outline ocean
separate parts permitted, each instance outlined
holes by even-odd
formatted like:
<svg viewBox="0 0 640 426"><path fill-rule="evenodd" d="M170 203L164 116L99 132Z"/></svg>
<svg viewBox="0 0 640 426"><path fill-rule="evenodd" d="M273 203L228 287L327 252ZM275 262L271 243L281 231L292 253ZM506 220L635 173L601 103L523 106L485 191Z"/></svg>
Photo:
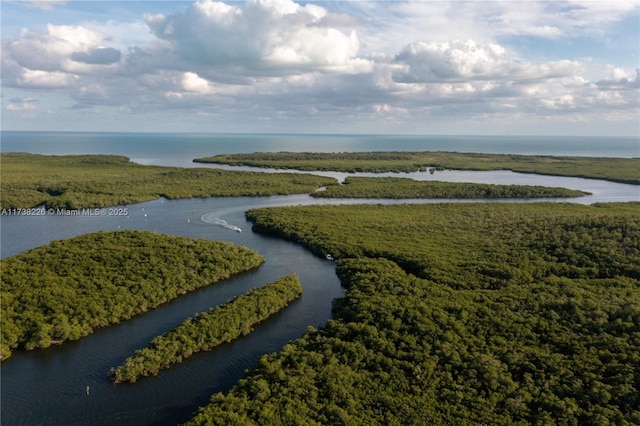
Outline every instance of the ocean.
<svg viewBox="0 0 640 426"><path fill-rule="evenodd" d="M640 139L632 137L574 137L560 136L556 137L542 136L416 136L394 135L342 135L268 134L162 133L86 133L64 132L25 132L3 131L0 135L0 152L24 152L44 154L111 154L124 155L137 163L189 167L196 167L191 161L195 158L230 153L273 152L281 151L304 152L418 151L436 151L536 155L604 157L640 157Z"/></svg>

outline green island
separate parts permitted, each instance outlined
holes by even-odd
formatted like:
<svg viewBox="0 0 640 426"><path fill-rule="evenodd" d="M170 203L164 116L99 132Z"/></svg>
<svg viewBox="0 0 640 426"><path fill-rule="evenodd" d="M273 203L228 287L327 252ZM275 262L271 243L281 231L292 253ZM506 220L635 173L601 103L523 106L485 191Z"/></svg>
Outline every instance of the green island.
<svg viewBox="0 0 640 426"><path fill-rule="evenodd" d="M228 392L213 395L208 405L199 409L187 424L269 425L273 424L356 425L490 424L495 425L560 424L640 424L640 401L640 202L581 205L562 203L451 203L414 205L295 206L248 211L255 230L299 242L317 253L330 253L339 260L337 271L348 294L334 302L334 319L321 329L310 329L303 337L286 345L279 353L267 355Z"/></svg>
<svg viewBox="0 0 640 426"><path fill-rule="evenodd" d="M390 194L394 198L419 198L502 198L569 197L586 195L586 193L559 188L505 185L483 186L479 184L434 182L428 184L407 179L391 178L376 181L372 179L349 178L350 188L338 187L335 179L303 173L269 173L230 171L215 169L148 166L133 163L127 157L110 155L70 155L54 156L20 153L1 153L0 160L2 164L0 184L0 209L32 208L43 204L46 208L71 209L112 206L146 201L163 197L169 199L223 196L261 196L309 193L317 197L387 197L379 194ZM361 165L363 154L348 154L357 155L342 166L330 158L324 161L339 170L343 167L369 170L372 166ZM374 157L378 157L376 171L401 170L388 158L390 153L369 153ZM620 163L610 167L618 172L625 169ZM326 167L317 162L310 170L320 170ZM402 160L412 171L416 167ZM327 191L314 191L321 187L328 187ZM404 159L406 153L395 153Z"/></svg>
<svg viewBox="0 0 640 426"><path fill-rule="evenodd" d="M286 307L301 296L302 288L297 275L290 275L239 296L224 304L186 320L176 328L151 340L148 346L135 352L133 356L126 359L123 364L111 370L109 376L115 383L128 382L135 383L140 376L158 375L158 370L168 368L173 364L178 364L196 352L209 351L222 344L227 343L251 332L251 327L265 320Z"/></svg>
<svg viewBox="0 0 640 426"><path fill-rule="evenodd" d="M356 177L350 176L345 179L344 184L336 184L328 185L325 190L312 193L313 197L332 198L375 198L398 199L420 198L463 199L518 198L553 198L560 197L565 198L591 195L587 192L562 188L525 185L507 185L468 183L457 183L434 181L417 181L408 178L386 177Z"/></svg>
<svg viewBox="0 0 640 426"><path fill-rule="evenodd" d="M369 172L377 173L388 172L412 172L429 169L433 171L446 169L463 170L510 170L516 172L601 179L623 183L640 185L640 158L611 158L523 155L443 152L403 152L317 153L278 152L274 153L225 154L193 160L196 162L285 169L292 169L310 171Z"/></svg>
<svg viewBox="0 0 640 426"><path fill-rule="evenodd" d="M2 271L1 306L2 323L0 357L6 360L16 348L30 349L43 348L69 340L76 340L89 334L95 329L112 325L154 308L183 294L225 279L237 273L255 268L264 263L264 258L252 249L223 242L172 236L144 231L103 231L54 242L2 260L0 266Z"/></svg>
<svg viewBox="0 0 640 426"><path fill-rule="evenodd" d="M73 209L93 207L102 207L146 201L164 197L169 199L223 196L261 196L309 193L322 186L331 183L336 179L305 174L271 174L256 172L244 172L202 168L184 168L140 165L132 162L126 157L110 155L43 155L20 153L1 153L0 157L1 169L0 190L2 194L0 209L29 208L43 204L48 208L62 208Z"/></svg>

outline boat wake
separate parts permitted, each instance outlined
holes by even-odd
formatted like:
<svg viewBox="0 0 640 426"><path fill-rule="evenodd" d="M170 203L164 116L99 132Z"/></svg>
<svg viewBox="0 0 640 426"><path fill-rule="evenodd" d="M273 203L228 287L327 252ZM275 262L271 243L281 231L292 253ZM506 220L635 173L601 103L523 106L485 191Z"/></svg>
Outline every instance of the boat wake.
<svg viewBox="0 0 640 426"><path fill-rule="evenodd" d="M231 230L238 232L242 231L240 227L230 224L224 220L216 216L216 212L211 212L205 214L201 216L201 221L210 224L222 227Z"/></svg>

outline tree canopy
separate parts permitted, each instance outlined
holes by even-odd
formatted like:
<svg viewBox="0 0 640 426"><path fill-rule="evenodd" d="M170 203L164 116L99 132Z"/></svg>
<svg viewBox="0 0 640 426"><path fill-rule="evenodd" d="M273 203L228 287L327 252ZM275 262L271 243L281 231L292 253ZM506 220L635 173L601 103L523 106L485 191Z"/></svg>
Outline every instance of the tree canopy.
<svg viewBox="0 0 640 426"><path fill-rule="evenodd" d="M165 334L155 337L146 348L138 350L121 365L112 369L109 375L115 383L126 382L135 382L140 376L156 375L160 369L168 368L173 364L177 364L197 352L209 351L224 343L228 343L251 332L252 327L285 308L302 295L302 288L297 275L289 275L264 286L250 291L208 311L187 319L180 325Z"/></svg>
<svg viewBox="0 0 640 426"><path fill-rule="evenodd" d="M253 250L223 242L172 236L143 231L124 230L99 232L59 241L4 259L0 263L2 274L2 296L1 359L7 359L13 349L21 347L28 349L43 348L68 340L76 340L91 333L95 329L120 322L198 288L212 284L239 272L255 268L264 262L264 258Z"/></svg>
<svg viewBox="0 0 640 426"><path fill-rule="evenodd" d="M517 172L564 176L584 177L640 185L640 158L614 158L526 155L441 152L386 152L350 152L328 153L298 152L262 152L246 154L224 154L193 160L199 162L274 168L280 168L311 171L316 170L351 172L412 172L429 169L433 171L446 169L463 170L510 170Z"/></svg>
<svg viewBox="0 0 640 426"><path fill-rule="evenodd" d="M338 274L348 293L334 303L334 319L321 329L312 329L276 354L266 355L230 392L213 395L209 404L196 412L188 424L420 425L425 424L636 424L640 423L640 353L637 349L640 330L640 203L591 205L478 203L425 205L285 207L255 210L248 213L257 230L297 241L320 253L329 252L338 258Z"/></svg>
<svg viewBox="0 0 640 426"><path fill-rule="evenodd" d="M526 185L507 185L429 181L417 181L408 178L386 177L350 177L346 178L343 184L334 184L327 186L325 190L313 192L312 196L322 198L376 198L399 199L481 199L514 198L564 198L585 196L591 193L563 188Z"/></svg>
<svg viewBox="0 0 640 426"><path fill-rule="evenodd" d="M1 208L27 208L44 204L48 207L73 209L92 207L102 207L146 201L163 197L170 199L200 197L227 196L259 196L309 193L322 186L332 183L335 179L305 174L275 174L233 171L203 168L183 168L139 165L132 162L126 157L110 155L73 155L51 156L21 153L1 153L0 158L2 164L0 184L1 194Z"/></svg>

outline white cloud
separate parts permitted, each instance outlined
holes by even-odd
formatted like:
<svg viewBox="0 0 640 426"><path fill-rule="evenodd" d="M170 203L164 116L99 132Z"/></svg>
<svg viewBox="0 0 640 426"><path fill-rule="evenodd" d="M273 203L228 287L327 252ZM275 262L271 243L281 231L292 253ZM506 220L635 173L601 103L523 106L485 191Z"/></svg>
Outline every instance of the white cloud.
<svg viewBox="0 0 640 426"><path fill-rule="evenodd" d="M8 105L6 106L6 110L11 111L29 111L36 110L38 102L35 98L25 97L23 98L14 98L10 99Z"/></svg>
<svg viewBox="0 0 640 426"><path fill-rule="evenodd" d="M3 49L19 66L33 70L57 72L65 71L73 73L78 72L87 72L94 68L90 65L103 64L111 64L120 61L120 50L102 46L104 39L102 34L81 26L58 25L48 24L46 33L32 32L26 29L21 32L20 37L3 41Z"/></svg>
<svg viewBox="0 0 640 426"><path fill-rule="evenodd" d="M571 94L567 94L551 99L541 99L540 101L543 106L550 109L558 109L575 108L575 103L574 98Z"/></svg>
<svg viewBox="0 0 640 426"><path fill-rule="evenodd" d="M185 91L197 93L202 94L208 93L212 90L207 80L200 77L195 73L189 72L185 72L182 77L182 87Z"/></svg>
<svg viewBox="0 0 640 426"><path fill-rule="evenodd" d="M97 118L103 106L126 119L132 114L175 114L176 121L185 116L194 121L203 116L202 126L236 125L244 131L248 113L258 122L302 125L307 120L323 132L328 122L344 122L344 129L360 127L366 131L380 122L413 128L431 120L461 122L524 120L534 117L606 117L638 115L639 71L614 57L570 57L556 52L550 61L544 54L528 55L535 41L543 40L554 47L577 37L594 42L637 7L630 3L611 5L589 2L363 2L298 4L290 0L254 0L227 3L199 0L189 5L180 3L181 11L141 15L138 21L119 21L115 14L104 21L92 20L61 25L43 24L40 31L25 25L23 31L2 40L2 85L19 91L15 98L36 100L27 102L4 102L4 111L43 112L37 105L57 105L65 99L70 103L50 111L90 110ZM43 102L48 94L55 94L55 101ZM54 22L65 23L61 14Z"/></svg>
<svg viewBox="0 0 640 426"><path fill-rule="evenodd" d="M564 60L537 64L517 60L506 48L494 43L481 43L471 40L457 40L445 42L414 42L405 47L395 58L395 62L403 67L394 70L394 80L401 82L428 82L496 79L509 81L531 79L538 80L579 75L583 71L583 67L579 62Z"/></svg>
<svg viewBox="0 0 640 426"><path fill-rule="evenodd" d="M77 76L61 72L38 70L24 69L21 76L17 79L18 85L41 89L61 89L70 87L75 80L77 80Z"/></svg>
<svg viewBox="0 0 640 426"><path fill-rule="evenodd" d="M182 13L176 13L168 16L158 15L146 15L145 20L155 35L162 40L170 41L177 54L193 66L225 66L231 63L241 68L245 74L256 75L272 73L276 70L314 70L328 72L368 72L371 68L371 62L357 56L361 43L355 31L345 33L339 29L325 26L328 13L324 8L314 5L301 6L289 0L252 0L240 5L216 2L209 0L200 0Z"/></svg>
<svg viewBox="0 0 640 426"><path fill-rule="evenodd" d="M498 74L504 74L509 71L504 69L507 65L506 50L497 44L477 43L471 39L462 41L442 42L414 42L405 47L396 57L396 62L407 65L402 73L396 75L397 81L410 82L423 82L447 80L456 80L472 78L486 78Z"/></svg>

